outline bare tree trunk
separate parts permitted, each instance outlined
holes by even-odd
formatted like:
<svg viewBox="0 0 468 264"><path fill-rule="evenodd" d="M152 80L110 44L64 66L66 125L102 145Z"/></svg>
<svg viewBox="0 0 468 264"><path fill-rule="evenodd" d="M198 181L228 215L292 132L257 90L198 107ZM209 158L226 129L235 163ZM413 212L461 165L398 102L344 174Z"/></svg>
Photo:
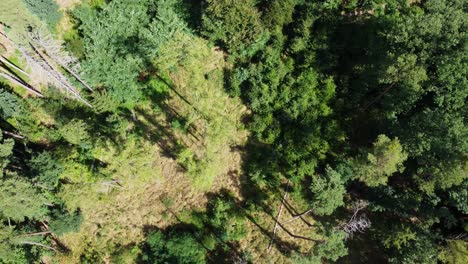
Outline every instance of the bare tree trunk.
<svg viewBox="0 0 468 264"><path fill-rule="evenodd" d="M40 47L42 47L50 59L62 67L69 73L79 82L92 92L93 90L90 86L83 81L75 72L64 63L62 61L54 52L43 43L39 43L39 42L36 38L35 41ZM32 45L37 49L37 47L35 45L31 44Z"/></svg>
<svg viewBox="0 0 468 264"><path fill-rule="evenodd" d="M40 97L44 97L41 93L30 87L29 87L21 81L14 77L8 74L4 73L0 73L0 77L1 76L9 80L25 89L30 92Z"/></svg>
<svg viewBox="0 0 468 264"><path fill-rule="evenodd" d="M375 103L380 100L381 96L382 97L389 92L392 87L396 84L396 83L397 82L393 83L385 88L383 92L381 93L373 100L364 107L362 111L364 112L365 111L371 106Z"/></svg>
<svg viewBox="0 0 468 264"><path fill-rule="evenodd" d="M6 131L1 131L5 134L11 136L18 139L24 139L24 136L19 135L12 132Z"/></svg>
<svg viewBox="0 0 468 264"><path fill-rule="evenodd" d="M272 246L274 242L276 235L276 231L279 224L279 219L281 215L284 205L284 203L288 195L290 180L288 180L287 185L284 196L283 196L279 211L277 215L273 231L273 234L266 252L270 252Z"/></svg>
<svg viewBox="0 0 468 264"><path fill-rule="evenodd" d="M90 91L93 92L94 90L78 76L74 71L64 64L58 61L52 57L49 56L49 57L62 67L69 73L79 82L84 86Z"/></svg>
<svg viewBox="0 0 468 264"><path fill-rule="evenodd" d="M301 215L304 213L297 213L297 212L293 207L286 199L285 201L285 207L293 218L299 215ZM305 219L303 217L299 217L292 220L288 220L286 223L292 222L292 221L297 219L301 219L303 223L307 225L307 226L311 228L315 226L314 225L310 223Z"/></svg>
<svg viewBox="0 0 468 264"><path fill-rule="evenodd" d="M28 64L34 72L34 69L40 73L40 74L44 74L50 79L55 81L51 82L58 88L61 88L68 92L72 94L74 98L82 102L89 107L93 109L92 105L82 98L76 89L70 84L65 76L58 70L50 64L44 56L39 50L31 41L37 42L40 37L36 38L34 36L30 36L29 46L35 52L28 52L29 49L16 44L7 36L2 33L2 35L7 39L22 53ZM53 62L61 66L76 78L84 85L89 89L93 90L86 84L67 66L63 62L59 61L52 60ZM26 88L24 84L18 84L25 88ZM17 83L17 80L12 80L13 82ZM11 80L11 78L6 77Z"/></svg>
<svg viewBox="0 0 468 264"><path fill-rule="evenodd" d="M49 231L42 231L44 232L31 233L19 235L19 237L24 237L24 236L28 237L33 236L37 236L50 234L53 232Z"/></svg>
<svg viewBox="0 0 468 264"><path fill-rule="evenodd" d="M42 61L42 63L36 59L35 59L31 56L29 56L33 61L35 60L35 63L39 65L46 74L57 81L57 85L58 84L64 88L65 88L65 91L72 93L75 98L82 102L86 105L91 108L93 108L92 105L82 98L78 92L72 85L68 83L67 79L64 77L62 73L53 67L35 46L31 43L28 43L32 46L31 47L35 53Z"/></svg>
<svg viewBox="0 0 468 264"><path fill-rule="evenodd" d="M24 71L20 68L15 65L9 61L9 60L2 56L0 56L0 61L9 66L29 77L29 74Z"/></svg>
<svg viewBox="0 0 468 264"><path fill-rule="evenodd" d="M75 73L68 67L65 65L59 62L56 63L58 64L62 67L69 73L79 82L84 86L90 91L93 92L94 90L86 83Z"/></svg>
<svg viewBox="0 0 468 264"><path fill-rule="evenodd" d="M57 250L52 247L39 243L35 242L27 241L19 241L21 242L17 242L21 244L32 245L43 247L56 252Z"/></svg>

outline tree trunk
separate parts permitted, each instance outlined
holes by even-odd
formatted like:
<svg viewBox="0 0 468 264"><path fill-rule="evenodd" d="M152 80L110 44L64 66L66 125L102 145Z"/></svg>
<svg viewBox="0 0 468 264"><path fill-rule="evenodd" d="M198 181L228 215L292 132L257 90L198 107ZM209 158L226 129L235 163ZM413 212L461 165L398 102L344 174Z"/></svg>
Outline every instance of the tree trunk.
<svg viewBox="0 0 468 264"><path fill-rule="evenodd" d="M39 243L35 242L27 241L19 241L21 242L17 242L21 244L32 245L43 247L56 252L57 250L52 247Z"/></svg>
<svg viewBox="0 0 468 264"><path fill-rule="evenodd" d="M0 73L0 77L1 76L9 80L25 89L30 92L40 97L44 97L41 93L32 88L29 87L21 81L10 75L5 73Z"/></svg>
<svg viewBox="0 0 468 264"><path fill-rule="evenodd" d="M0 56L0 61L9 66L20 72L29 77L29 74L24 71L20 68L15 65L9 61L9 60L2 56Z"/></svg>
<svg viewBox="0 0 468 264"><path fill-rule="evenodd" d="M267 250L268 252L270 251L275 239L276 233L277 228L279 224L279 219L281 215L284 205L285 200L287 197L289 189L290 180L288 180L287 185L287 189L286 187L285 193L282 199L279 211L276 218L275 225L273 231L273 235L271 239Z"/></svg>

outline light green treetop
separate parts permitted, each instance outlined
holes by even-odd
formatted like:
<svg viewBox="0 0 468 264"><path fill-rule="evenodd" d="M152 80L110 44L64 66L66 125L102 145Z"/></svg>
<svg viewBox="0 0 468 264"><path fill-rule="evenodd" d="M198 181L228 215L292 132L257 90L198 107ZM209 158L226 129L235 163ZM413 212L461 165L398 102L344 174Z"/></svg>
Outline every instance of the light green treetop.
<svg viewBox="0 0 468 264"><path fill-rule="evenodd" d="M356 166L356 177L368 186L373 187L386 184L389 176L398 171L402 172L404 170L403 163L407 158L407 155L400 144L398 138L391 139L384 135L379 135L377 139L373 144L373 146L367 155L363 155L355 160Z"/></svg>

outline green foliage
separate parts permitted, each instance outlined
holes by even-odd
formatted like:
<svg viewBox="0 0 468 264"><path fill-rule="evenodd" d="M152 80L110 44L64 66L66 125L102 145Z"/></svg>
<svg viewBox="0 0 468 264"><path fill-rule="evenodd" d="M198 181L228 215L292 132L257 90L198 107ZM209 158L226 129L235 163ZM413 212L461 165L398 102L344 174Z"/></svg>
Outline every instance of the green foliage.
<svg viewBox="0 0 468 264"><path fill-rule="evenodd" d="M385 96L385 100L382 102L383 106L382 107L389 119L395 118L403 113L408 112L421 97L424 92L421 85L428 78L425 70L422 66L418 64L418 59L416 55L412 54L403 54L396 58L390 55L392 62L385 71L380 78L379 83L385 87L383 91L379 96Z"/></svg>
<svg viewBox="0 0 468 264"><path fill-rule="evenodd" d="M78 231L82 222L83 222L83 217L79 212L73 213L59 211L55 211L53 215L53 217L49 224L49 230L50 230L55 234L60 236L67 233L72 232Z"/></svg>
<svg viewBox="0 0 468 264"><path fill-rule="evenodd" d="M231 53L241 53L246 52L250 45L254 44L259 39L262 29L260 18L260 13L255 6L256 1L252 0L243 0L239 1L225 0L208 0L202 15L204 35L216 43L226 48Z"/></svg>
<svg viewBox="0 0 468 264"><path fill-rule="evenodd" d="M3 118L8 119L12 117L16 117L18 114L18 112L22 112L22 105L19 97L2 89L1 91L0 89L0 113Z"/></svg>
<svg viewBox="0 0 468 264"><path fill-rule="evenodd" d="M48 210L45 204L47 200L43 194L39 193L37 189L33 187L30 183L22 179L16 177L3 180L0 183L0 216L4 219L10 219L16 222L22 222L26 219L43 220L47 214Z"/></svg>
<svg viewBox="0 0 468 264"><path fill-rule="evenodd" d="M99 8L103 6L106 2L106 0L86 0L86 3L90 5L91 7L95 8Z"/></svg>
<svg viewBox="0 0 468 264"><path fill-rule="evenodd" d="M13 228L3 225L3 223L0 223L0 241L3 241L0 244L0 261L3 263L12 263L17 264L27 263L28 261L25 251L21 248L16 246L9 241L14 237L15 233Z"/></svg>
<svg viewBox="0 0 468 264"><path fill-rule="evenodd" d="M125 145L121 148L111 145L110 142L101 142L93 151L92 155L99 160L106 163L106 166L100 169L99 173L108 177L123 180L127 180L131 181L135 184L144 184L159 177L158 173L155 169L154 159L155 147L146 141L141 142L135 137L130 137L126 139ZM67 172L78 178L73 179L78 182L84 182L93 181L96 179L94 174L90 170L91 168L77 164L75 168L79 171L73 171ZM90 175L81 175L85 174L79 170L85 170ZM76 153L76 156L80 157L80 153Z"/></svg>
<svg viewBox="0 0 468 264"><path fill-rule="evenodd" d="M43 152L38 154L31 159L30 164L31 169L36 181L44 188L49 189L53 189L57 187L59 182L60 176L64 169L64 168L60 161L49 152Z"/></svg>
<svg viewBox="0 0 468 264"><path fill-rule="evenodd" d="M27 137L32 141L36 141L40 138L43 138L48 136L49 129L41 125L42 124L36 120L41 119L41 112L44 110L34 105L34 101L25 101L20 97L14 93L8 92L7 89L0 91L0 115L8 124L8 130L10 130L12 126L16 130L21 131L21 134ZM2 85L0 84L1 87L8 88Z"/></svg>
<svg viewBox="0 0 468 264"><path fill-rule="evenodd" d="M403 263L407 264L414 263L437 263L437 250L434 245L432 241L425 237L421 236L415 238L411 243L404 247L399 249L391 255L393 256L389 258L389 263ZM399 234L404 236L406 234Z"/></svg>
<svg viewBox="0 0 468 264"><path fill-rule="evenodd" d="M289 24L289 23L293 22L293 15L295 7L301 2L297 0L274 0L272 1L268 1L268 5L264 14L262 18L263 23L269 28L275 31L281 31L276 33L280 35L284 26Z"/></svg>
<svg viewBox="0 0 468 264"><path fill-rule="evenodd" d="M418 235L407 226L406 227L402 226L392 226L392 230L388 233L392 235L387 238L387 239L383 241L384 246L388 248L394 247L399 250L403 247L410 246L411 242L415 240L416 240L416 235Z"/></svg>
<svg viewBox="0 0 468 264"><path fill-rule="evenodd" d="M326 230L325 233L326 237L326 241L315 246L313 250L314 256L322 259L326 259L331 261L335 261L344 256L348 253L348 251L344 243L346 235L343 231L339 230Z"/></svg>
<svg viewBox="0 0 468 264"><path fill-rule="evenodd" d="M442 263L451 264L462 264L467 262L468 260L468 244L466 241L460 240L450 240L447 242L447 246L443 248L439 254L439 259Z"/></svg>
<svg viewBox="0 0 468 264"><path fill-rule="evenodd" d="M140 75L148 64L159 51L160 46L169 40L177 32L186 30L186 25L173 10L175 1L160 1L148 0L128 1L120 0L104 4L100 9L95 9L89 6L78 9L75 14L80 23L79 30L83 32L86 55L86 59L82 65L84 72L91 83L98 87L105 87L105 91L95 94L94 100L101 112L109 111L114 112L120 107L132 109L142 99L145 86L139 79Z"/></svg>
<svg viewBox="0 0 468 264"><path fill-rule="evenodd" d="M45 98L17 95L3 84L0 91L0 127L4 132L0 137L0 263L58 262L172 263L241 262L239 249L252 251L252 263L295 261L299 263L352 262L345 258L348 244L361 255L373 254L386 263L466 263L466 242L452 239L454 233L466 229L468 166L467 86L467 6L464 0L443 1L369 0L362 1L244 0L197 1L175 0L85 0L73 12L72 29L63 34L68 48L79 58L84 79L96 90L83 95L95 108L86 110L49 92ZM53 29L60 19L57 2L51 0L3 0L0 9L1 29L19 45L27 45L27 31L45 23ZM257 230L271 225L272 203L287 180L289 209L309 207L312 214L303 217L315 227L303 232L301 223L280 218L281 228L318 241L283 239L284 232L277 232L268 260L263 253L269 230ZM353 213L345 202L356 199L368 200L369 206L358 211L372 220L372 228L348 238L341 228ZM165 231L150 232L142 242L147 226L167 226ZM49 252L42 258L48 244L57 249L63 245L71 252ZM219 191L223 187L236 194L203 195L202 191ZM35 235L46 228L55 235ZM172 157L184 169L177 172ZM190 185L180 178L183 174L191 179ZM174 214L181 223L171 226ZM170 210L159 211L160 201ZM21 60L14 63L29 71ZM41 247L23 242L45 243ZM172 204L162 197L173 197ZM161 158L161 149L169 156Z"/></svg>
<svg viewBox="0 0 468 264"><path fill-rule="evenodd" d="M41 20L47 23L48 27L53 31L55 27L59 22L62 16L60 12L58 11L59 7L56 1L52 0L22 0L22 1L30 11L32 13L38 17Z"/></svg>
<svg viewBox="0 0 468 264"><path fill-rule="evenodd" d="M73 119L61 127L59 128L59 132L62 137L67 141L72 144L77 145L84 142L85 141L89 138L89 135L87 131L86 132L87 127L86 123L82 120Z"/></svg>
<svg viewBox="0 0 468 264"><path fill-rule="evenodd" d="M277 172L285 171L287 175L299 179L312 174L318 160L323 159L329 147L327 137L333 134L323 135L322 132L327 130L328 123L320 122L332 113L328 103L334 95L335 86L332 79L324 77L312 69L298 66L296 71L293 67L293 59L282 60L278 50L266 49L264 56L266 61L252 67L252 77L246 81L252 86L247 96L250 106L254 113L253 119L250 128L261 143L270 144L277 154L268 157L278 159L270 162L276 165L265 169ZM280 163L284 163L288 166L273 167Z"/></svg>
<svg viewBox="0 0 468 264"><path fill-rule="evenodd" d="M71 29L63 33L63 38L65 42L65 48L69 51L76 57L80 59L82 59L85 55L85 51L84 42L82 38L80 36L78 30L74 29Z"/></svg>
<svg viewBox="0 0 468 264"><path fill-rule="evenodd" d="M206 211L186 211L178 216L181 222L180 226L169 227L165 232L158 231L150 233L146 238L146 244L143 248L142 260L152 263L206 263L206 257L209 256L210 261L221 262L230 262L240 257L245 258L244 254L236 251L235 246L247 235L246 222L245 216L231 193L223 191L219 195L208 194L209 201L206 207ZM179 253L185 250L183 254Z"/></svg>
<svg viewBox="0 0 468 264"><path fill-rule="evenodd" d="M0 131L0 180L4 175L4 171L7 166L10 162L10 159L13 152L14 143L14 139L3 139L3 134L1 130Z"/></svg>
<svg viewBox="0 0 468 264"><path fill-rule="evenodd" d="M450 203L463 213L466 214L468 213L468 180L465 179L463 183L449 190L449 197Z"/></svg>
<svg viewBox="0 0 468 264"><path fill-rule="evenodd" d="M153 78L154 79L150 79L148 83L149 87L155 91L159 94L163 94L168 93L170 89L167 84L159 79Z"/></svg>
<svg viewBox="0 0 468 264"><path fill-rule="evenodd" d="M398 171L402 172L404 168L403 163L407 158L407 156L399 142L398 138L392 140L384 135L379 135L368 154L357 159L356 164L356 177L362 181L368 186L373 187L386 184L389 176Z"/></svg>
<svg viewBox="0 0 468 264"><path fill-rule="evenodd" d="M19 0L3 0L0 6L0 21L10 29L7 32L8 36L18 44L26 45L27 43L24 37L26 34L28 27L33 27L37 28L42 26L43 24L38 17L33 15L26 6L23 1Z"/></svg>
<svg viewBox="0 0 468 264"><path fill-rule="evenodd" d="M396 89L394 93L401 92L414 102L405 107L413 109L410 115L406 113L394 124L392 129L407 149L410 158L416 158L418 163L417 180L423 190L428 193L432 193L437 189L445 189L451 186L460 184L466 176L466 154L468 148L465 137L467 128L462 116L466 116L466 98L468 94L466 87L466 64L461 62L466 60L466 8L462 1L454 1L449 5L445 1L433 0L424 4L421 8L415 7L409 12L403 16L392 16L384 20L386 28L382 33L391 48L391 53L400 54L405 59L395 63L400 66L399 75L407 79L405 87L418 87L420 96L414 97L406 93L404 89ZM382 104L398 100L404 103L407 99L389 96ZM451 19L444 19L444 14L451 14ZM399 111L399 107L395 105L392 111ZM408 67L401 65L404 60ZM410 85L416 82L420 85Z"/></svg>
<svg viewBox="0 0 468 264"><path fill-rule="evenodd" d="M76 13L77 18L82 22L79 29L83 32L86 52L86 61L82 64L85 74L94 86L105 86L109 90L107 99L111 102L102 107L102 111L115 111L118 106L122 106L132 108L140 98L142 86L137 80L138 75L143 68L142 56L129 51L135 48L139 47L139 39L140 31L149 25L148 9L149 1L127 2L129 1L113 1L98 10L89 7L80 9ZM98 94L98 99L103 97Z"/></svg>
<svg viewBox="0 0 468 264"><path fill-rule="evenodd" d="M225 65L222 55L209 47L207 41L187 33L179 33L161 47L160 54L154 62L154 66L163 74L159 81L165 81L164 76L170 76L173 83L167 86L171 89L169 95L174 97L173 104L180 108L179 113L186 118L186 127L191 127L201 138L197 137L197 141L203 140L203 144L196 150L192 148L177 148L177 159L185 168L193 180L194 185L199 189L209 189L217 176L227 172L225 165L230 163L229 157L230 147L239 143L239 122L242 112L240 100L231 98L226 95L223 88L223 69Z"/></svg>
<svg viewBox="0 0 468 264"><path fill-rule="evenodd" d="M313 208L313 212L319 215L328 215L334 212L337 207L344 205L343 198L345 194L345 189L340 174L331 168L327 166L325 176L319 176L319 175L312 177L312 182L310 188L313 194L313 201L310 208Z"/></svg>
<svg viewBox="0 0 468 264"><path fill-rule="evenodd" d="M160 231L156 231L149 234L146 242L147 244L148 250L143 257L143 261L150 263L179 263L184 264L195 263L193 264L205 263L205 249L194 239L193 235L189 233L173 231L167 234L165 234Z"/></svg>
<svg viewBox="0 0 468 264"><path fill-rule="evenodd" d="M230 196L226 195L226 196L217 197L211 200L208 206L208 210L205 215L203 221L208 228L213 230L216 235L224 242L235 241L242 239L246 235L245 224L245 219L241 213L239 212L240 208L236 205Z"/></svg>

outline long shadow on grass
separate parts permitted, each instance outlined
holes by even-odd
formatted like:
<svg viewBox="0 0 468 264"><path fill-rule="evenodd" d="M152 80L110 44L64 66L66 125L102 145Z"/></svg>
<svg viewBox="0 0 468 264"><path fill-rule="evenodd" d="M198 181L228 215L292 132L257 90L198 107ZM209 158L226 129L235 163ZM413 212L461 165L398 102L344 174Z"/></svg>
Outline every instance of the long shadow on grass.
<svg viewBox="0 0 468 264"><path fill-rule="evenodd" d="M136 123L136 128L135 132L139 135L148 140L159 145L166 155L174 159L176 158L175 154L176 154L182 149L182 145L178 142L170 129L158 123L153 117L141 110L136 109L135 111L140 115L144 117L148 124L138 121Z"/></svg>
<svg viewBox="0 0 468 264"><path fill-rule="evenodd" d="M275 235L272 229L264 228L264 219L262 215L262 220L258 219L258 216L255 216L255 212L248 208L246 203L233 196L228 190L223 189L218 193L210 193L206 195L209 200L207 207L207 215L208 219L217 219L220 217L216 215L220 213L219 207L226 209L224 213L227 220L219 221L231 226L236 223L232 219L236 219L246 227L247 220L254 225L264 236L276 246L278 250L284 254L288 255L293 251L299 250L295 244L283 240ZM268 217L270 222L275 222L276 219L273 215L273 210L262 210ZM297 238L308 239L300 236L296 236L279 223L280 228L292 236ZM222 237L224 237L224 230L218 230L218 234ZM265 252L267 252L268 248L265 248ZM216 227L212 229L216 231Z"/></svg>
<svg viewBox="0 0 468 264"><path fill-rule="evenodd" d="M182 219L171 207L168 203L166 197L160 201L166 206L167 212L177 220L177 224L170 226L162 231L166 234L170 234L174 235L174 231L185 235L189 234L206 252L207 259L209 263L251 263L248 252L243 252L240 248L239 241L245 238L247 231L247 224L249 220L257 229L270 240L274 237L272 231L265 228L259 223L254 215L244 208L245 204L241 201L233 196L230 192L224 189L217 193L209 193L206 195L208 200L205 210L195 210L190 212L189 219ZM274 245L284 254L288 254L299 249L295 245L276 237ZM155 227L146 227L146 233L148 234L155 231Z"/></svg>
<svg viewBox="0 0 468 264"><path fill-rule="evenodd" d="M218 194L209 193L210 202L204 211L192 211L189 219L184 220L168 205L167 201L161 201L166 207L167 212L177 220L177 223L168 227L163 230L159 230L152 227L146 227L146 233L151 234L155 232L162 232L167 240L174 240L166 245L172 245L176 242L182 239L195 241L198 245L196 248L205 252L206 259L208 263L250 263L244 252L240 251L240 246L235 239L230 239L233 234L226 230L227 226L225 224L228 219L239 219L239 213L237 204L233 203L231 196L227 196L226 193ZM146 251L152 250L146 245L143 249ZM228 212L219 209L228 208ZM222 204L221 208L215 204L219 205ZM212 203L216 200L216 204ZM149 239L152 239L150 234Z"/></svg>

